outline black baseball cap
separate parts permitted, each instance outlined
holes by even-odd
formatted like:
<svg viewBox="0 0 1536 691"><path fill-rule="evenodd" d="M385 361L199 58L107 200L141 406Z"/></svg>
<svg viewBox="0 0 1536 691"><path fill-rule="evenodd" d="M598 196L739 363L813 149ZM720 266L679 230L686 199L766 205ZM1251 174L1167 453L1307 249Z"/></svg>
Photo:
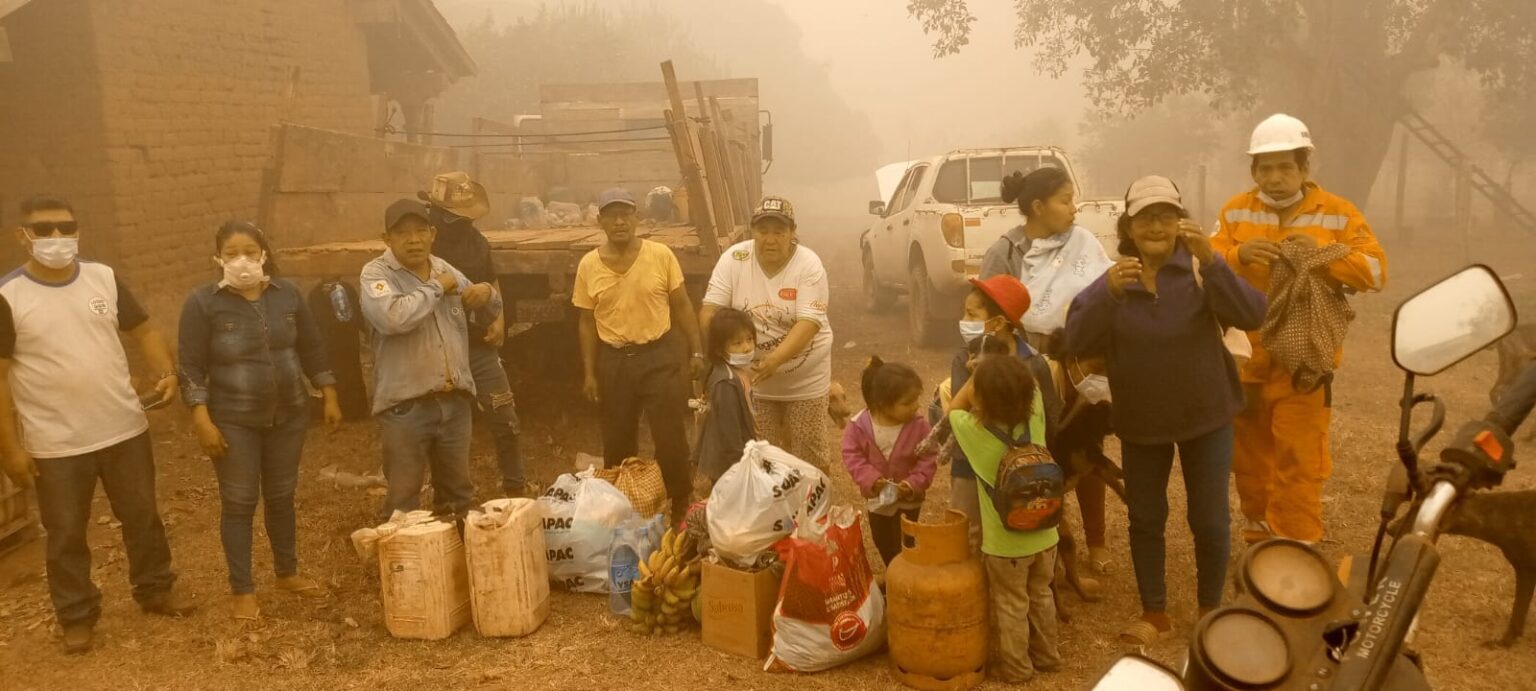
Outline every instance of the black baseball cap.
<svg viewBox="0 0 1536 691"><path fill-rule="evenodd" d="M386 209L384 218L386 231L395 227L400 221L409 216L415 216L430 224L427 207L421 202L413 199L403 198L393 203Z"/></svg>

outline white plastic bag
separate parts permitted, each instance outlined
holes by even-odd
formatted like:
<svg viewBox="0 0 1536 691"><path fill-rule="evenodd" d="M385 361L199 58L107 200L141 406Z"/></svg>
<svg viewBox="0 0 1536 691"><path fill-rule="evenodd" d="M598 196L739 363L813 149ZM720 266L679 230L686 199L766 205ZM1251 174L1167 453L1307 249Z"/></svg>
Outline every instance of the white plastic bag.
<svg viewBox="0 0 1536 691"><path fill-rule="evenodd" d="M761 554L770 551L776 542L792 533L798 520L814 519L825 515L829 498L827 477L819 469L766 442L753 441L746 444L742 459L728 469L713 486L708 503L707 526L713 550L723 559L740 567L751 567Z"/></svg>
<svg viewBox="0 0 1536 691"><path fill-rule="evenodd" d="M544 531L550 580L553 584L574 592L607 593L609 577L609 553L615 527L632 516L634 512L627 497L610 483L593 477L590 469L577 475L563 474L539 499L544 515Z"/></svg>
<svg viewBox="0 0 1536 691"><path fill-rule="evenodd" d="M772 654L764 668L769 671L815 672L846 664L879 650L886 642L885 600L876 584L865 552L861 514L852 508L839 506L826 516L801 524L793 537L775 546L787 566L774 615Z"/></svg>

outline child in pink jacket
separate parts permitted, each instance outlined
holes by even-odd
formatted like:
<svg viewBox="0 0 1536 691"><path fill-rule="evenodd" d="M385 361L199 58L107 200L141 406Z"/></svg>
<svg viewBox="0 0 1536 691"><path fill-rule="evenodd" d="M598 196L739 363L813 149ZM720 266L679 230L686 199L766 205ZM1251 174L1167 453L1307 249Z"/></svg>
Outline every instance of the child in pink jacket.
<svg viewBox="0 0 1536 691"><path fill-rule="evenodd" d="M918 414L924 390L917 373L906 365L883 362L874 356L862 374L861 389L867 409L858 413L845 431L842 444L843 462L862 495L869 500L868 524L873 541L887 566L901 550L901 519L917 520L925 494L934 479L937 456L933 453L919 455L915 449L929 434L931 427L926 418Z"/></svg>

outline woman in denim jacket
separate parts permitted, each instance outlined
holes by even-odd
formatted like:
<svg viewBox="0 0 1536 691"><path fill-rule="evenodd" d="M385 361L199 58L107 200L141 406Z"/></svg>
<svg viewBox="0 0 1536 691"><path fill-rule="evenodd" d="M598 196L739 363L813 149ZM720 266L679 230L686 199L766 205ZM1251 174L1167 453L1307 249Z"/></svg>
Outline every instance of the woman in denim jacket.
<svg viewBox="0 0 1536 691"><path fill-rule="evenodd" d="M320 334L300 292L291 282L275 278L276 268L269 243L260 229L250 223L228 222L215 235L215 260L224 270L220 280L195 289L184 304L179 328L180 376L183 398L191 410L200 445L215 465L222 499L221 535L232 591L232 616L237 619L256 619L259 615L251 564L253 515L259 498L263 501L266 527L273 550L277 589L307 597L324 597L319 583L298 573L294 500L302 449L311 414L307 380L323 393L325 422L334 429L342 420L335 388Z"/></svg>

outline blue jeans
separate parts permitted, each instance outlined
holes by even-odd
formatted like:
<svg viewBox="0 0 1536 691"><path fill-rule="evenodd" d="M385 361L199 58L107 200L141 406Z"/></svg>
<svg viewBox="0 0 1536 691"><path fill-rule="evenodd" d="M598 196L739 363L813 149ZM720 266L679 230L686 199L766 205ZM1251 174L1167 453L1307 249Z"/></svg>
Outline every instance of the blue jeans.
<svg viewBox="0 0 1536 691"><path fill-rule="evenodd" d="M1220 606L1230 551L1230 518L1228 492L1234 433L1228 425L1205 435L1173 444L1142 445L1122 440L1123 463L1129 519L1129 533L1132 558L1143 608L1147 612L1166 611L1165 558L1165 531L1169 508L1167 491L1176 445L1178 450L1186 489L1188 521L1195 543L1198 602L1201 607L1211 608Z"/></svg>
<svg viewBox="0 0 1536 691"><path fill-rule="evenodd" d="M520 429L515 400L498 350L489 344L477 341L469 345L470 366L475 380L479 409L491 419L493 435L503 487L507 491L521 492L526 482L524 466L520 451Z"/></svg>
<svg viewBox="0 0 1536 691"><path fill-rule="evenodd" d="M100 615L101 593L92 581L91 552L87 539L92 503L98 480L105 489L113 515L122 523L121 531L129 564L129 575L134 600L144 606L168 594L176 578L171 569L171 556L163 525L156 506L155 473L150 436L146 433L98 451L72 457L36 459L39 472L36 485L41 520L47 534L46 569L50 595L60 624L94 624Z"/></svg>
<svg viewBox="0 0 1536 691"><path fill-rule="evenodd" d="M308 409L300 409L288 414L269 427L254 427L225 423L216 423L227 444L227 453L214 464L220 487L222 509L220 533L226 560L231 591L236 594L247 594L255 591L252 573L253 519L259 499L264 507L265 525L273 554L274 572L280 577L296 575L298 571L294 499L305 436L309 423Z"/></svg>
<svg viewBox="0 0 1536 691"><path fill-rule="evenodd" d="M381 524L396 511L412 511L419 507L423 474L430 468L435 513L442 515L464 515L473 503L474 491L469 469L469 453L473 410L471 396L465 392L428 395L406 401L378 414L384 471L388 485L386 497L379 514Z"/></svg>

